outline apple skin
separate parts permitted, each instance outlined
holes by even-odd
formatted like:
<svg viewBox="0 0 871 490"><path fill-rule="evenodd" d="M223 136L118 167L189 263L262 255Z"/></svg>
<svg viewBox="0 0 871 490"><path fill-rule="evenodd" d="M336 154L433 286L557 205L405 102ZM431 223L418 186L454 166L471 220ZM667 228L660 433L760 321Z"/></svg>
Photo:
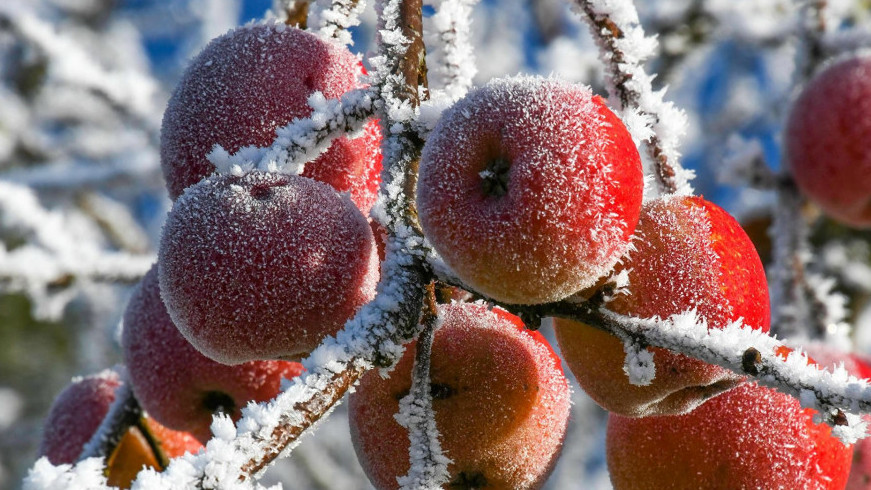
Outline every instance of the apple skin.
<svg viewBox="0 0 871 490"><path fill-rule="evenodd" d="M118 373L109 369L86 377L76 378L55 398L45 422L43 435L38 452L40 456L46 456L53 465L75 463L82 451L84 446L91 438L103 420L115 398L115 391L121 383Z"/></svg>
<svg viewBox="0 0 871 490"><path fill-rule="evenodd" d="M300 176L255 171L242 176L218 175L195 184L175 203L165 223L159 251L159 277L161 294L174 323L185 338L207 357L225 364L271 359L298 360L309 354L325 337L336 333L360 306L374 298L379 272L377 247L369 223L353 203L326 184Z"/></svg>
<svg viewBox="0 0 871 490"><path fill-rule="evenodd" d="M803 194L822 208L831 217L848 225L861 228L871 227L871 137L871 56L864 54L843 59L825 67L809 81L793 104L787 120L784 136L785 153L795 181Z"/></svg>
<svg viewBox="0 0 871 490"><path fill-rule="evenodd" d="M498 309L488 310L486 306L468 303L439 306L443 324L435 333L431 361L431 378L435 416L442 449L453 462L448 468L453 488L472 488L469 484L487 482L486 488L539 488L552 470L561 448L570 411L570 392L558 358L541 334L525 330L520 318ZM415 349L411 343L401 360L386 379L376 372L366 374L349 400L351 436L359 459L372 484L379 489L398 488L396 478L407 474L409 467L409 433L393 418L399 408L399 400L409 392Z"/></svg>
<svg viewBox="0 0 871 490"><path fill-rule="evenodd" d="M356 78L363 72L359 59L347 49L325 41L310 33L278 23L259 23L239 27L213 40L191 62L171 97L163 119L161 135L161 163L170 196L174 201L188 187L212 174L214 167L205 157L217 143L232 154L247 145L268 146L275 138L277 129L297 118L308 117L312 111L306 100L313 92L320 91L328 99L340 98L347 91L362 87ZM362 137L354 138L343 136L335 139L329 149L314 161L307 164L302 175L330 184L342 192L349 191L353 200L366 215L374 203L380 179L381 163L380 146L381 136L377 121L366 124Z"/></svg>
<svg viewBox="0 0 871 490"><path fill-rule="evenodd" d="M75 463L87 442L92 438L115 399L115 390L122 384L116 371L105 370L97 374L81 378L76 378L55 399L45 423L45 429L39 451L39 456L45 456L55 465ZM107 459L106 475L109 485L127 489L142 467L158 467L158 460L141 431L134 425L128 429ZM186 452L196 453L202 446L190 433L167 429L151 418L144 418L145 422L168 458L180 456Z"/></svg>
<svg viewBox="0 0 871 490"><path fill-rule="evenodd" d="M802 409L797 399L749 382L710 400L685 415L634 418L611 414L608 423L606 442L607 460L612 482L616 490L636 489L767 488L832 490L845 488L850 470L852 448L832 437L829 426L812 423L813 410Z"/></svg>
<svg viewBox="0 0 871 490"><path fill-rule="evenodd" d="M720 328L741 317L747 325L767 331L770 325L770 307L764 270L753 244L736 220L719 207L700 197L676 197L659 198L644 205L636 234L635 247L617 268L629 273L629 294L619 294L607 307L614 312L637 317L667 317L693 308L708 321L709 327ZM649 386L632 386L623 370L625 358L622 342L615 336L587 325L567 319L554 319L555 333L563 356L583 389L604 409L626 416L668 415L688 412L706 400L736 386L744 378L722 368L659 348L652 348L657 375Z"/></svg>
<svg viewBox="0 0 871 490"><path fill-rule="evenodd" d="M533 304L559 300L590 286L611 269L626 248L637 221L642 199L643 181L639 154L625 126L589 88L552 79L518 77L492 81L483 87L473 91L445 112L424 146L420 165L417 201L421 224L426 236L450 268L475 291L506 303Z"/></svg>
<svg viewBox="0 0 871 490"><path fill-rule="evenodd" d="M304 370L300 363L284 361L254 361L232 366L221 364L202 355L181 335L168 314L160 296L156 267L152 267L132 296L125 312L121 343L133 391L143 408L160 423L170 429L189 432L204 444L211 438L210 426L216 405L220 405L235 420L241 416L240 409L252 400L259 402L270 400L280 392L281 378L294 378Z"/></svg>

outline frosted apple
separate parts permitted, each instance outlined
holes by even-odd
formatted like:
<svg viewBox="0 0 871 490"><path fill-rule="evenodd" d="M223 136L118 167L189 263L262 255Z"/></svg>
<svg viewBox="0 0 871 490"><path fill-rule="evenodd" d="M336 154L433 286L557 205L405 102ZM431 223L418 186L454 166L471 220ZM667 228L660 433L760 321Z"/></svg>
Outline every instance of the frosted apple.
<svg viewBox="0 0 871 490"><path fill-rule="evenodd" d="M161 135L161 163L171 199L176 199L185 189L213 173L214 167L205 157L217 143L231 154L248 145L267 146L275 139L277 129L297 118L308 117L312 111L306 100L313 92L320 91L327 99L338 98L348 91L360 87L361 62L345 48L323 40L311 33L277 23L260 23L242 26L213 40L192 61L172 95L164 116ZM306 165L303 175L328 183L340 191L349 191L353 200L366 215L375 200L381 170L380 131L376 121L366 126L362 136L355 138L345 136L335 139L330 148L316 160Z"/></svg>
<svg viewBox="0 0 871 490"><path fill-rule="evenodd" d="M327 336L338 331L359 307L373 298L379 273L377 250L370 225L354 204L327 185L304 177L260 172L253 172L240 177L228 175L217 176L193 185L175 204L166 221L159 251L159 277L161 293L171 317L181 333L205 356L225 364L236 364L253 360L274 359L296 360L306 355Z"/></svg>
<svg viewBox="0 0 871 490"><path fill-rule="evenodd" d="M144 467L153 468L160 467L159 459L142 431L138 427L132 426L122 437L116 448L106 460L107 474L107 481L110 486L116 486L120 488L129 488L132 482ZM196 453L203 447L201 443L189 433L181 431L174 431L161 425L151 418L144 419L156 443L166 458L171 459L187 453Z"/></svg>
<svg viewBox="0 0 871 490"><path fill-rule="evenodd" d="M93 436L115 399L115 391L121 384L118 374L110 369L97 374L76 379L61 392L55 400L46 419L39 454L47 457L54 465L75 463L87 443ZM126 431L106 462L106 474L109 485L127 488L143 466L158 467L158 460L153 449L139 428L133 426ZM144 418L145 422L166 457L173 458L188 452L195 452L202 446L190 433L170 430L150 418Z"/></svg>
<svg viewBox="0 0 871 490"><path fill-rule="evenodd" d="M754 246L735 219L719 207L700 197L677 197L665 197L644 205L636 233L635 248L617 269L629 271L629 294L618 295L607 307L618 313L639 317L665 317L692 309L706 319L710 328L720 328L741 317L746 325L768 332L770 320L768 290L763 268ZM625 357L622 342L611 334L571 320L555 319L555 330L562 354L583 389L605 409L627 416L640 416L685 413L706 400L740 383L743 378L725 369L661 349L653 349L656 374L651 384L646 386L631 385L623 369Z"/></svg>
<svg viewBox="0 0 871 490"><path fill-rule="evenodd" d="M499 309L489 310L481 304L457 303L438 307L444 323L435 333L431 360L431 392L441 446L453 463L448 467L450 488L539 488L552 470L562 444L570 409L570 393L557 356L540 333L525 330L519 318ZM359 459L372 484L379 489L398 488L396 477L407 475L409 467L409 433L393 418L399 408L399 400L410 391L414 351L412 343L387 380L374 371L365 375L349 401L351 436Z"/></svg>
<svg viewBox="0 0 871 490"><path fill-rule="evenodd" d="M121 383L118 374L110 369L90 376L76 378L55 398L44 425L43 435L38 454L47 457L53 464L74 463L82 451L84 446L94 434L105 416L115 398L115 391Z"/></svg>
<svg viewBox="0 0 871 490"><path fill-rule="evenodd" d="M140 403L149 414L168 428L190 432L203 443L211 438L210 427L213 413L221 410L237 420L241 414L240 410L251 400L260 402L274 398L279 392L282 378L292 378L303 372L300 363L284 361L254 361L232 366L221 364L205 357L186 341L172 322L160 297L156 267L151 268L132 297L125 312L121 343L133 390Z"/></svg>
<svg viewBox="0 0 871 490"><path fill-rule="evenodd" d="M787 395L748 382L707 402L685 415L632 418L611 414L608 423L606 449L611 480L616 490L632 489L767 488L832 490L844 488L850 471L852 448L832 437L828 426L813 423L813 410L802 408L797 400Z"/></svg>
<svg viewBox="0 0 871 490"><path fill-rule="evenodd" d="M865 54L844 59L824 67L804 88L791 108L784 135L784 147L793 176L801 191L832 217L849 225L866 228L871 226L871 136L871 56Z"/></svg>
<svg viewBox="0 0 871 490"><path fill-rule="evenodd" d="M422 227L438 253L462 280L479 292L507 303L530 304L559 300L594 284L598 278L607 273L626 249L639 216L643 187L640 157L625 126L589 88L552 79L519 77L496 80L470 93L444 114L425 144L420 166L417 200Z"/></svg>

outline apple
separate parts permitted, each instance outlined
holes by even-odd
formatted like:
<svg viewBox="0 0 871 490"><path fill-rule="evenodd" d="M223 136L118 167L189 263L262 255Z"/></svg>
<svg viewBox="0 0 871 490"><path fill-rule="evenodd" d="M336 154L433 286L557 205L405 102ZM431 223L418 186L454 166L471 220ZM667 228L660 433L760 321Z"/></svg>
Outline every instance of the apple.
<svg viewBox="0 0 871 490"><path fill-rule="evenodd" d="M785 394L748 382L705 403L687 414L671 416L627 417L612 413L608 420L606 449L609 472L615 489L710 488L767 488L844 489L850 471L852 448L833 437L828 426L813 423L813 410L802 408L797 400Z"/></svg>
<svg viewBox="0 0 871 490"><path fill-rule="evenodd" d="M434 412L441 446L452 462L448 467L450 488L539 488L553 468L562 445L570 410L570 392L558 358L542 335L525 329L519 318L499 309L490 310L482 304L457 303L438 306L442 325L435 333L432 349L430 378ZM408 432L394 418L402 398L409 393L415 350L412 343L387 379L376 372L367 373L349 400L351 436L359 460L371 482L378 489L398 488L397 477L406 475L410 467Z"/></svg>
<svg viewBox="0 0 871 490"><path fill-rule="evenodd" d="M141 430L133 425L122 437L117 447L108 458L106 463L108 485L122 488L129 488L132 482L144 467L155 468L160 468L161 464L158 456ZM204 446L188 432L174 431L163 426L151 418L143 418L148 428L166 458L170 459L188 453L195 453Z"/></svg>
<svg viewBox="0 0 871 490"><path fill-rule="evenodd" d="M206 157L217 143L232 154L247 145L268 146L275 138L277 129L298 118L308 117L313 112L307 101L312 92L320 92L328 99L339 98L347 91L362 87L357 77L363 72L359 59L344 47L321 39L311 33L279 23L248 23L213 40L192 60L169 101L163 120L161 134L161 164L171 199L176 200L185 189L212 174L214 168ZM366 215L374 203L379 183L381 167L380 144L381 138L377 120L366 125L361 137L342 136L334 140L330 148L316 160L307 164L303 175L328 183L341 192L350 192L353 200Z"/></svg>
<svg viewBox="0 0 871 490"><path fill-rule="evenodd" d="M55 398L45 422L43 435L38 452L40 456L46 456L54 465L75 463L84 447L99 427L115 398L115 391L121 383L118 373L108 369L94 375L74 378L71 383Z"/></svg>
<svg viewBox="0 0 871 490"><path fill-rule="evenodd" d="M165 223L159 251L159 279L161 293L173 322L198 351L211 359L226 364L271 359L297 360L305 356L327 336L336 333L358 308L373 298L379 274L377 248L369 223L353 203L326 184L300 176L255 171L242 176L219 175L193 185L175 203Z"/></svg>
<svg viewBox="0 0 871 490"><path fill-rule="evenodd" d="M125 310L121 343L133 391L143 408L160 423L171 429L190 432L203 444L211 438L210 427L213 413L220 411L228 414L235 420L241 416L241 408L251 400L259 402L273 399L279 392L282 378L292 378L303 372L300 363L284 361L254 361L232 366L221 364L202 355L184 338L173 323L160 297L156 267L152 267L132 296Z"/></svg>
<svg viewBox="0 0 871 490"><path fill-rule="evenodd" d="M806 196L821 207L828 215L848 225L865 228L871 226L871 128L871 76L871 56L866 53L830 63L817 73L802 90L793 104L788 116L784 136L784 146L787 162L797 185Z"/></svg>
<svg viewBox="0 0 871 490"><path fill-rule="evenodd" d="M767 283L761 262L752 243L735 219L718 206L700 197L672 196L651 201L643 207L634 243L635 249L624 258L618 269L627 271L629 277L628 294L619 294L606 306L617 313L638 317L665 317L691 309L707 320L709 328L721 328L740 317L746 325L768 332L770 321L770 309ZM615 336L587 325L567 319L554 319L555 333L563 356L583 389L605 409L626 416L666 415L688 412L706 400L736 386L744 378L725 369L661 349L653 348L656 377L648 386L631 385L623 369L625 356L622 342Z"/></svg>
<svg viewBox="0 0 871 490"><path fill-rule="evenodd" d="M45 427L39 451L39 456L46 456L54 465L75 463L87 443L94 435L115 399L115 390L122 384L116 371L106 370L97 374L75 379L55 399L45 423ZM138 472L144 467L156 468L160 466L158 457L140 429L134 425L123 434L118 444L107 458L106 474L109 485L127 489ZM187 452L196 452L203 446L189 433L169 430L150 418L143 418L144 422L167 458L177 457Z"/></svg>
<svg viewBox="0 0 871 490"><path fill-rule="evenodd" d="M532 304L557 301L590 286L611 269L626 249L637 221L642 200L643 179L639 154L625 126L588 87L551 79L520 77L494 80L483 87L472 91L444 113L424 146L419 173L417 202L422 228L438 253L461 280L478 292L507 303Z"/></svg>

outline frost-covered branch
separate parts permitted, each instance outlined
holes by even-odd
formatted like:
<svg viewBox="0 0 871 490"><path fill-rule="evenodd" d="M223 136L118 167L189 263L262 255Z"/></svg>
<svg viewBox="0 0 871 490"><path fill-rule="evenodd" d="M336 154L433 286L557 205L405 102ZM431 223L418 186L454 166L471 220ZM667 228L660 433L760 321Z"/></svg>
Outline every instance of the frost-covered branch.
<svg viewBox="0 0 871 490"><path fill-rule="evenodd" d="M289 25L295 26L301 29L306 29L310 2L309 0L273 0L272 10L276 17Z"/></svg>
<svg viewBox="0 0 871 490"><path fill-rule="evenodd" d="M431 86L439 87L453 100L462 97L471 86L476 72L474 53L470 39L470 30L472 15L472 9L477 0L437 0L433 2L436 12L425 24L425 36L427 47L427 55L432 61L429 65L429 79Z"/></svg>
<svg viewBox="0 0 871 490"><path fill-rule="evenodd" d="M777 196L772 225L773 264L770 270L773 311L772 315L773 333L784 336L801 336L822 337L847 330L843 325L845 300L841 295L832 293L831 283L824 277L810 274L808 268L812 260L809 225L802 211L807 202L792 178L789 161L783 161L779 184L775 188ZM826 0L813 0L801 9L802 17L797 66L794 78L799 86L806 82L823 60L824 51L820 42L827 29Z"/></svg>
<svg viewBox="0 0 871 490"><path fill-rule="evenodd" d="M153 255L112 251L102 248L87 235L78 230L70 216L59 212L45 209L31 189L0 180L0 239L0 291L21 291L27 293L34 302L35 311L38 316L52 318L59 316L65 303L53 304L51 291L73 284L76 280L131 283L139 280L150 267L154 260ZM13 246L5 245L6 240L12 240ZM17 240L23 241L22 245L14 246Z"/></svg>
<svg viewBox="0 0 871 490"><path fill-rule="evenodd" d="M833 433L848 445L866 436L864 423L858 415L871 412L871 388L866 381L849 375L842 366L829 371L809 363L806 354L795 350L784 358L783 353L787 347L773 337L736 321L722 329L709 329L706 322L692 310L663 319L643 319L625 316L604 310L596 312L590 311L587 320L610 331L621 331L647 345L664 348L724 367L738 373L754 376L759 383L796 397L804 407L818 410L823 421L833 426Z"/></svg>
<svg viewBox="0 0 871 490"><path fill-rule="evenodd" d="M375 113L375 96L370 89L358 89L346 93L339 99L326 99L321 92L315 92L309 97L308 102L313 111L309 117L295 120L276 130L276 138L269 146L263 147L248 146L231 155L218 144L209 154L207 158L223 173L242 173L255 169L295 174L301 174L305 164L315 159L322 153L328 149L335 138L346 135L351 137L360 132L365 124Z"/></svg>
<svg viewBox="0 0 871 490"><path fill-rule="evenodd" d="M679 165L679 144L687 123L685 114L669 102L663 101L664 90L656 91L652 89L652 77L644 71L643 62L656 52L658 46L655 37L646 37L640 25L637 12L631 0L604 1L600 0L574 0L577 10L589 24L591 33L599 46L601 58L606 67L607 79L611 105L617 108L637 145L646 142L645 149L654 167L645 173L652 172L656 179L658 190L667 193L692 194L693 190L689 182L694 174Z"/></svg>
<svg viewBox="0 0 871 490"><path fill-rule="evenodd" d="M776 338L738 320L723 328L708 328L706 320L692 310L677 314L665 319L632 317L615 313L602 306L606 297L613 293L613 286L607 285L586 300L571 298L559 302L537 305L513 305L485 299L519 316L529 328L536 329L544 317L560 317L577 321L612 334L629 344L625 349L627 368L631 382L642 385L653 379L656 360L644 347L660 347L726 368L740 374L755 377L760 383L798 398L803 406L818 410L827 424L835 425L835 432L843 441L850 442L865 436L865 426L857 414L871 414L871 388L865 381L851 376L841 366L829 371L807 363L805 355L796 353L784 358L782 353L791 349ZM439 280L462 287L454 278L439 274ZM748 365L747 355L757 351L759 356L754 355L752 365ZM839 411L848 413L849 425L843 425L843 416Z"/></svg>
<svg viewBox="0 0 871 490"><path fill-rule="evenodd" d="M339 43L347 45L353 44L349 28L360 24L360 15L365 6L365 1L359 0L317 0L310 14L310 24L320 37L327 39L333 39Z"/></svg>
<svg viewBox="0 0 871 490"><path fill-rule="evenodd" d="M43 21L21 6L20 2L2 2L0 6L0 29L10 29L38 49L47 59L48 75L60 82L85 88L104 98L117 110L130 114L133 119L156 133L158 121L154 119L152 107L157 87L153 79L133 69L107 70L84 49L76 40L57 30L55 26Z"/></svg>
<svg viewBox="0 0 871 490"><path fill-rule="evenodd" d="M432 284L429 291L429 306L425 310L423 319L424 327L417 340L414 366L412 372L412 384L408 394L399 401L399 413L395 415L397 422L409 431L409 446L410 468L406 475L398 479L401 490L440 489L449 479L447 468L451 460L443 453L439 440L439 434L432 405L432 395L430 375L431 352L434 334L439 325Z"/></svg>

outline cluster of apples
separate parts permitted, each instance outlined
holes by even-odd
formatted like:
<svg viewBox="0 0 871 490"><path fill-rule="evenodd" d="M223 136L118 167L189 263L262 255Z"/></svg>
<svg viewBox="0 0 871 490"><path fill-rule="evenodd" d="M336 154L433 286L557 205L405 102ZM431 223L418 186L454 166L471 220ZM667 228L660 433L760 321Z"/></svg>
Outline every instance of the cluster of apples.
<svg viewBox="0 0 871 490"><path fill-rule="evenodd" d="M370 122L360 136L339 138L299 176L260 171L215 175L206 155L218 144L231 153L250 145L268 146L277 128L311 113L307 100L315 90L332 99L360 86L361 63L352 53L302 30L275 23L246 25L212 41L193 61L171 99L163 123L160 158L174 206L166 221L157 263L144 278L125 312L122 344L134 394L153 420L181 434L182 450L195 450L210 438L211 415L219 411L238 419L243 404L275 397L282 379L300 375L299 362L374 296L379 273L378 246L367 216L375 198L381 164L378 122ZM589 88L549 79L518 77L494 81L473 91L446 111L425 144L419 169L417 201L422 229L444 262L471 290L509 304L538 304L563 300L601 285L610 274L627 272L630 295L617 295L607 306L615 312L639 317L666 316L695 308L716 329L738 319L764 331L769 329L769 303L763 267L748 236L727 212L700 197L666 196L642 204L643 180L640 156L626 127ZM772 467L794 468L813 460L813 471L779 471L773 481L788 487L811 481L846 482L850 453L791 399L748 383L729 371L660 349L653 349L657 374L648 386L632 386L625 375L623 342L609 334L572 320L556 319L555 328L564 359L592 399L614 413L609 424L609 463L617 488L673 486L674 473L684 474L688 486L734 481L759 483ZM539 488L557 459L569 417L569 388L556 354L541 335L526 330L517 316L479 304L455 303L438 307L442 325L434 337L431 372L433 407L454 488ZM368 373L351 398L351 435L361 463L376 488L396 488L409 467L408 436L393 416L411 385L413 349L409 349L388 378ZM95 428L80 423L77 440L63 435L71 421L51 416L45 441L60 439L72 447L57 457L47 441L42 452L56 463L72 461ZM86 411L102 419L118 381L103 377ZM689 447L701 453L698 471L679 468ZM59 414L73 410L62 394L55 405ZM735 434L713 441L730 421ZM725 463L737 453L744 454L738 463Z"/></svg>

